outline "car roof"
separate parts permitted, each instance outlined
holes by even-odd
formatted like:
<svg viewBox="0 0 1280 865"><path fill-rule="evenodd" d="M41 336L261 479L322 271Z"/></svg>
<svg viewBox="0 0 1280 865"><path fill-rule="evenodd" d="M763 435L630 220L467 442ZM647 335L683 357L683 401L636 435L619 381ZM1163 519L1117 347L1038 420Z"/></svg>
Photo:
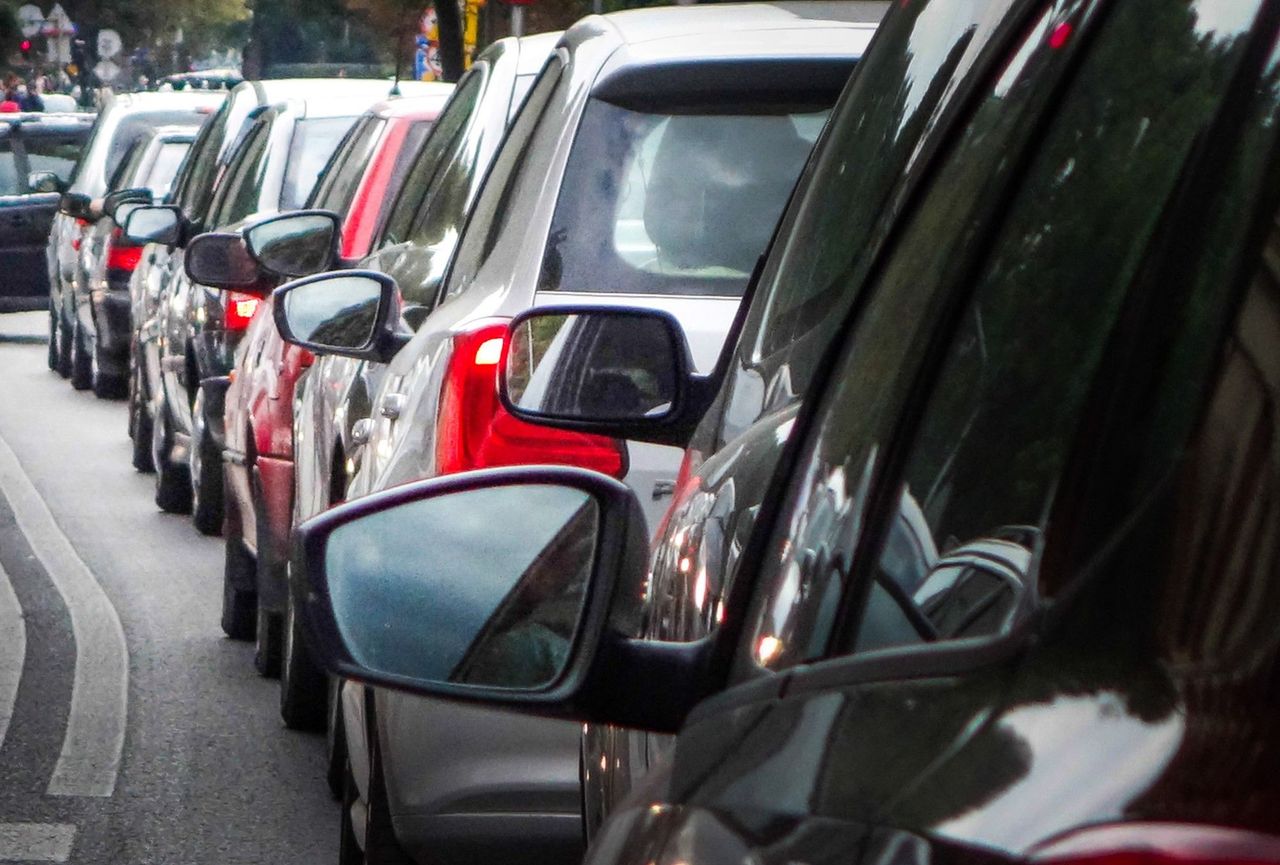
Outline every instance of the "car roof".
<svg viewBox="0 0 1280 865"><path fill-rule="evenodd" d="M768 33L791 30L810 31L827 29L835 25L877 25L891 4L872 0L848 0L848 2L790 2L677 6L629 10L585 19L568 32L589 28L611 32L620 43L631 46L659 40L691 38L713 47L718 38L737 32Z"/></svg>
<svg viewBox="0 0 1280 865"><path fill-rule="evenodd" d="M97 115L86 113L61 113L49 114L36 112L0 115L0 135L9 135L15 128L20 127L24 136L47 134L64 134L68 132L79 132L87 135Z"/></svg>
<svg viewBox="0 0 1280 865"><path fill-rule="evenodd" d="M423 82L431 85L431 93L425 94L416 92L412 95L397 97L380 102L371 107L370 112L382 118L430 118L438 114L454 89L454 85L437 82Z"/></svg>
<svg viewBox="0 0 1280 865"><path fill-rule="evenodd" d="M176 109L186 109L205 106L216 108L228 96L226 91L183 90L179 91L127 93L110 95L104 107L111 106L117 111L125 112Z"/></svg>

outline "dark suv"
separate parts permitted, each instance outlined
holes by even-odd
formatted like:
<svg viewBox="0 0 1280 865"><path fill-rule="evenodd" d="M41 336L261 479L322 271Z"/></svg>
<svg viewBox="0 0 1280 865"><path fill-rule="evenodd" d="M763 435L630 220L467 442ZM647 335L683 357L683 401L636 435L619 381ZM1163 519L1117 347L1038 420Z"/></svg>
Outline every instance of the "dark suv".
<svg viewBox="0 0 1280 865"><path fill-rule="evenodd" d="M516 320L507 357L506 405L520 416L591 432L679 441L701 416L687 470L649 567L639 502L615 481L578 469L496 470L408 485L348 504L299 528L297 558L312 582L298 598L319 652L339 674L426 694L677 735L672 759L615 806L588 855L591 862L1280 862L1279 634L1272 614L1280 593L1280 3L1264 0L1006 0L981 6L953 0L895 3L835 114L770 252L736 341L710 379L691 376L675 325L652 311L542 308ZM625 314L646 357L643 369L618 368L607 345L570 363L555 348L562 335ZM666 383L662 399L628 411L609 384L639 378ZM479 558L464 543L480 536L502 543Z"/></svg>
<svg viewBox="0 0 1280 865"><path fill-rule="evenodd" d="M4 278L0 282L0 311L38 310L47 307L49 291L48 272L45 266L45 247L62 190L69 179L91 128L94 115L25 113L0 116L0 259L6 262Z"/></svg>

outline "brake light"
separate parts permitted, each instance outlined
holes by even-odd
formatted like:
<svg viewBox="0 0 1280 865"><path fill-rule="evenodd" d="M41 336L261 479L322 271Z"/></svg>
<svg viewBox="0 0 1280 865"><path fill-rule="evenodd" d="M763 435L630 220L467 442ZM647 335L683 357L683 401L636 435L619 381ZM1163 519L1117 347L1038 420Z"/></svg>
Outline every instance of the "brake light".
<svg viewBox="0 0 1280 865"><path fill-rule="evenodd" d="M1277 865L1280 861L1280 836L1214 826L1166 823L1129 823L1098 826L1063 836L1033 851L1030 860L1038 865Z"/></svg>
<svg viewBox="0 0 1280 865"><path fill-rule="evenodd" d="M621 442L606 437L540 426L521 421L503 409L498 397L496 376L505 346L507 326L506 321L488 323L454 337L451 357L445 374L436 429L436 461L438 473L445 474L486 467L533 464L556 464L580 466L621 478L625 471L625 453Z"/></svg>
<svg viewBox="0 0 1280 865"><path fill-rule="evenodd" d="M79 251L81 247L84 233L89 224L87 220L77 217L75 220L76 233L71 242L72 250Z"/></svg>
<svg viewBox="0 0 1280 865"><path fill-rule="evenodd" d="M253 295L230 291L227 297L224 323L226 330L242 330L246 328L251 320L261 299Z"/></svg>
<svg viewBox="0 0 1280 865"><path fill-rule="evenodd" d="M127 272L133 272L139 264L143 250L141 246L131 244L125 239L122 228L116 227L106 241L106 260L108 269Z"/></svg>

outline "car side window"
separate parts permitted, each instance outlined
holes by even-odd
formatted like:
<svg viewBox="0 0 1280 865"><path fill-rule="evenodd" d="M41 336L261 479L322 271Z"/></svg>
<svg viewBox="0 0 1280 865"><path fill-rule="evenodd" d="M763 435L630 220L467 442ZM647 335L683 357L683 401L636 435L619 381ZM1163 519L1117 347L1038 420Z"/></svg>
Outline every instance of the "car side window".
<svg viewBox="0 0 1280 865"><path fill-rule="evenodd" d="M360 119L336 150L329 165L321 172L321 178L313 192L309 206L331 210L336 213L345 214L371 158L375 147L386 125L386 121L376 117L369 116Z"/></svg>
<svg viewBox="0 0 1280 865"><path fill-rule="evenodd" d="M213 206L214 217L206 227L212 229L236 222L256 212L270 139L271 126L269 122L263 121L258 123L247 137L222 182L223 186Z"/></svg>
<svg viewBox="0 0 1280 865"><path fill-rule="evenodd" d="M556 92L564 66L564 60L559 55L552 55L522 105L487 177L462 235L456 258L446 278L445 298L455 296L465 290L487 258L508 218L512 201L522 186L534 182L543 183L545 178L528 176L524 170L531 149L530 144L541 126L545 110Z"/></svg>
<svg viewBox="0 0 1280 865"><path fill-rule="evenodd" d="M27 159L27 170L31 172L42 171L51 171L64 181L70 178L84 145L83 137L40 135L22 138L22 147Z"/></svg>
<svg viewBox="0 0 1280 865"><path fill-rule="evenodd" d="M227 135L231 102L229 98L202 127L187 157L186 163L180 172L181 176L176 187L175 202L189 219L204 221L214 193L214 184L219 166L218 154Z"/></svg>
<svg viewBox="0 0 1280 865"><path fill-rule="evenodd" d="M1043 600L1034 574L1042 536L1105 346L1163 212L1200 135L1211 122L1244 52L1243 41L1198 30L1195 15L1170 16L1161 0L1136 0L1111 10L1067 94L1048 105L1053 117L1011 199L991 209L992 232L957 208L969 186L990 186L994 166L1010 162L1009 138L1001 134L1032 94L1052 91L1043 77L1059 66L1079 23L1052 11L1040 18L994 84L911 220L846 345L834 385L821 404L811 440L801 457L779 532L756 603L750 643L740 652L739 675L779 669L825 656L1005 634ZM1126 62L1135 39L1167 41L1170 63L1132 75ZM968 276L965 256L990 236L991 245ZM936 376L924 364L934 341L945 348Z"/></svg>
<svg viewBox="0 0 1280 865"><path fill-rule="evenodd" d="M853 288L865 279L866 252L880 239L897 206L893 194L925 128L955 90L955 82L998 43L993 23L1001 20L1015 0L994 0L986 3L914 3L892 11L879 28L873 44L878 48L860 62L846 93L829 124L826 137L840 145L823 148L803 174L798 193L779 233L779 242L762 274L735 355L716 448L737 437L763 414L798 401L805 393L823 351L843 316L861 293Z"/></svg>
<svg viewBox="0 0 1280 865"><path fill-rule="evenodd" d="M427 194L437 184L436 178L451 171L464 171L463 151L468 140L467 130L475 125L477 111L489 77L488 64L477 64L461 80L434 126L405 181L389 216L381 242L375 245L381 248L409 241L414 224L430 222L428 215L433 208L442 211L439 222L446 224L462 219L442 213L448 209L450 215L460 207L452 200L437 200L438 196Z"/></svg>

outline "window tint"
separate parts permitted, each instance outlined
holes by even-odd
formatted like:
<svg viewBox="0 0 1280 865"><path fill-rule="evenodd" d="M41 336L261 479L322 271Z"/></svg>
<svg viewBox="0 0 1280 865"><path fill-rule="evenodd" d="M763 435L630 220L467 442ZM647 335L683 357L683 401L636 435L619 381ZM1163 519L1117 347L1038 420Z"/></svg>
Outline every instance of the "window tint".
<svg viewBox="0 0 1280 865"><path fill-rule="evenodd" d="M206 227L210 229L227 225L245 218L257 210L261 183L265 172L271 127L267 121L256 124L234 155L223 178L213 207L214 217Z"/></svg>
<svg viewBox="0 0 1280 865"><path fill-rule="evenodd" d="M427 211L440 211L436 221L442 224L455 224L461 220L460 204L452 199L446 202L427 198L427 193L438 174L454 172L466 174L470 160L466 159L468 139L466 132L473 124L488 77L488 65L479 64L466 74L453 93L407 177L388 220L381 247L408 241L413 222L429 223ZM445 214L446 205L450 213Z"/></svg>
<svg viewBox="0 0 1280 865"><path fill-rule="evenodd" d="M169 142L162 145L143 185L152 191L154 198L158 201L166 196L181 163L191 146L189 142Z"/></svg>
<svg viewBox="0 0 1280 865"><path fill-rule="evenodd" d="M295 126L289 150L279 203L280 210L299 209L309 197L323 169L333 154L339 142L355 121L355 117L300 119Z"/></svg>
<svg viewBox="0 0 1280 865"><path fill-rule="evenodd" d="M190 164L183 169L175 197L175 202L189 218L202 222L212 199L219 165L218 155L228 134L228 121L232 102L229 98L201 129L189 153L188 159Z"/></svg>
<svg viewBox="0 0 1280 865"><path fill-rule="evenodd" d="M0 143L0 195L15 195L25 193L25 184L20 180L16 154L9 139L2 139Z"/></svg>
<svg viewBox="0 0 1280 865"><path fill-rule="evenodd" d="M194 110L166 110L132 113L123 118L116 129L106 156L105 169L105 177L111 177L123 159L131 144L146 134L149 130L162 126L174 125L196 127L207 118L207 113Z"/></svg>
<svg viewBox="0 0 1280 865"><path fill-rule="evenodd" d="M23 138L22 144L26 154L29 172L51 171L64 180L69 178L83 148L84 138L49 136L28 136Z"/></svg>
<svg viewBox="0 0 1280 865"><path fill-rule="evenodd" d="M763 413L800 399L834 330L859 293L870 253L896 208L892 196L928 122L963 75L993 48L994 23L1004 18L1013 0L963 3L914 3L892 10L876 33L874 50L862 61L831 120L827 135L830 145L822 149L809 171L815 182L804 184L768 266L763 273L737 351L735 366L743 372L731 382L720 443L735 438Z"/></svg>
<svg viewBox="0 0 1280 865"><path fill-rule="evenodd" d="M140 138L132 143L113 174L108 179L107 189L112 191L125 188L138 178L139 170L148 148L148 140Z"/></svg>
<svg viewBox="0 0 1280 865"><path fill-rule="evenodd" d="M542 177L526 176L524 169L530 150L529 144L536 134L544 115L544 111L555 93L564 66L562 58L552 55L519 111L498 153L466 227L453 268L447 278L445 297L451 297L465 290L487 258L506 223L513 199L522 194L521 189L543 181Z"/></svg>
<svg viewBox="0 0 1280 865"><path fill-rule="evenodd" d="M345 214L378 143L386 124L384 120L369 115L358 121L338 148L312 194L312 206L331 210L339 214Z"/></svg>
<svg viewBox="0 0 1280 865"><path fill-rule="evenodd" d="M640 112L594 100L585 109L564 176L539 279L539 289L655 294L739 296L767 243L825 119L827 106L777 106L775 111L762 112L749 105L671 106L663 113Z"/></svg>
<svg viewBox="0 0 1280 865"><path fill-rule="evenodd" d="M1001 633L1039 601L1030 569L1105 345L1152 234L1198 136L1209 122L1241 56L1241 44L1196 32L1194 17L1159 0L1136 0L1113 9L1067 97L1052 102L1053 121L1012 201L990 214L1002 220L977 274L965 278L965 257L983 244L968 216L1010 154L1008 132L1060 64L1057 16L1042 17L995 83L889 259L873 298L850 337L835 385L820 410L820 432L802 458L784 534L791 540L769 567L750 651L749 665L773 669L822 656L851 576L865 572L867 593L851 593L851 611L866 597L861 619L839 651L855 651ZM914 431L899 427L922 354L935 321L949 327L948 349ZM1167 62L1132 70L1133 43L1164 39ZM883 463L887 447L910 442L900 472ZM911 536L926 554L905 564L899 553L902 535ZM880 523L863 521L869 501L892 502ZM938 291L971 291L957 317L939 314L958 298Z"/></svg>

